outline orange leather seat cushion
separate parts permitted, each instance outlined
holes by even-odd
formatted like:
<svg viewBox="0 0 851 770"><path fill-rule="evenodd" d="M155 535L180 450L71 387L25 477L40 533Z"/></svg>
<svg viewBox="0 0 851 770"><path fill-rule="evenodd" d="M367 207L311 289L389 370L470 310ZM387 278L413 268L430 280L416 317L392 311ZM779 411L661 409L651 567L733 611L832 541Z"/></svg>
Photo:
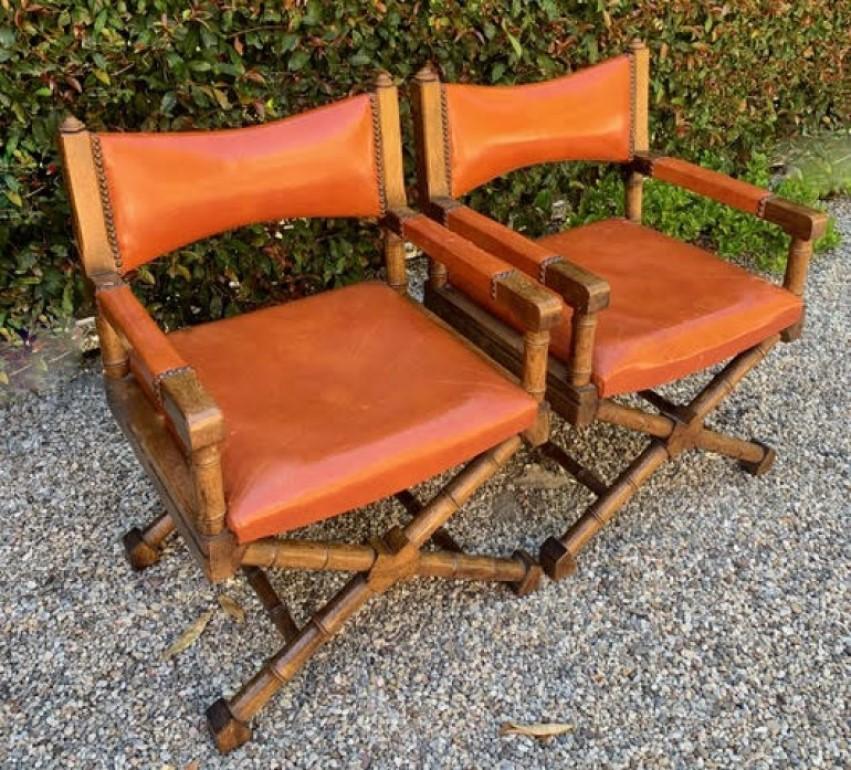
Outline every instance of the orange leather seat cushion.
<svg viewBox="0 0 851 770"><path fill-rule="evenodd" d="M171 333L172 344L194 369L223 412L227 434L223 450L223 473L228 509L228 524L241 543L286 531L359 507L418 483L467 460L534 424L537 402L459 340L383 283L363 283L283 305Z"/></svg>
<svg viewBox="0 0 851 770"><path fill-rule="evenodd" d="M798 297L711 253L621 218L593 223L540 239L538 243L608 280L611 290L610 306L599 313L593 368L593 381L603 397L657 386L723 361L799 321L804 306ZM561 359L567 358L570 338L570 309L561 325L554 330L551 352Z"/></svg>

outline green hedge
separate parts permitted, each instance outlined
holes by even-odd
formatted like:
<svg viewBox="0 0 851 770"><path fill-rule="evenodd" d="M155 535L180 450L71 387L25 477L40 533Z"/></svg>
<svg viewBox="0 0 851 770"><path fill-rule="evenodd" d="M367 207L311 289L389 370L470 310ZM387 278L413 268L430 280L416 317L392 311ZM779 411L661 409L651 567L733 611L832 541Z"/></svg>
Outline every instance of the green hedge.
<svg viewBox="0 0 851 770"><path fill-rule="evenodd" d="M172 0L0 0L0 332L10 338L34 324L55 324L74 312L88 311L69 232L69 217L54 140L58 120L71 111L95 129L177 129L242 125L281 117L364 88L379 66L405 79L429 59L450 79L494 83L526 82L553 76L624 50L629 40L640 35L652 48L652 112L655 149L672 149L692 158L709 156L732 171L743 172L755 151L767 151L779 137L837 125L851 110L841 62L851 21L848 4L827 0L739 0L733 3L519 0L511 2L358 2L199 0L191 3ZM139 276L144 298L168 325L210 318L360 277L375 265L375 241L370 230L350 222L302 222L246 229L173 254ZM526 211L521 226L535 233L546 227L554 197L566 197L573 213L583 211L582 195L594 191L599 172L593 165L522 172L477 194L478 203L488 210Z"/></svg>

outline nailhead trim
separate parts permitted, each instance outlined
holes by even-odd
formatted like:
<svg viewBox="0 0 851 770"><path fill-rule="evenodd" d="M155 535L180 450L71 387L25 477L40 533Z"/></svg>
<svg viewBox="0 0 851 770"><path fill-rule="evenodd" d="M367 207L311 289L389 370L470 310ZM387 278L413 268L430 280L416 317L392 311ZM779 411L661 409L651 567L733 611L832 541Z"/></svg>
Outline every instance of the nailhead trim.
<svg viewBox="0 0 851 770"><path fill-rule="evenodd" d="M171 368L158 373L153 379L153 386L156 397L159 404L162 404L161 386L163 380L174 375L192 370L190 365L183 365L183 366Z"/></svg>
<svg viewBox="0 0 851 770"><path fill-rule="evenodd" d="M95 134L90 134L90 142L106 229L110 248L116 269L121 271L122 265L122 260L118 243L117 235L107 178L106 175L100 138Z"/></svg>
<svg viewBox="0 0 851 770"><path fill-rule="evenodd" d="M632 161L635 155L635 139L637 116L637 95L636 91L637 85L637 67L636 56L634 52L630 52L629 57L630 73L630 125L629 148L629 160Z"/></svg>
<svg viewBox="0 0 851 770"><path fill-rule="evenodd" d="M370 93L369 97L371 109L376 159L376 165L380 211L381 216L385 216L387 209L387 200L385 184L383 149L383 144L381 132L380 115L380 111L376 93Z"/></svg>
<svg viewBox="0 0 851 770"><path fill-rule="evenodd" d="M440 83L440 95L441 117L444 152L444 162L446 179L449 195L452 196L452 185L451 148L449 129L448 110L448 102L445 84Z"/></svg>

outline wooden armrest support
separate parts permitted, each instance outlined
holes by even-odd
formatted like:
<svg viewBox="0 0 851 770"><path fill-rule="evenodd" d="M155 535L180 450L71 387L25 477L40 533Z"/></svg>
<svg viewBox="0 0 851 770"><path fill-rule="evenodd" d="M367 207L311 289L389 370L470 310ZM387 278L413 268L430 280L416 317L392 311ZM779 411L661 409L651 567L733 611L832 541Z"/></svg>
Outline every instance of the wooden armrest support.
<svg viewBox="0 0 851 770"><path fill-rule="evenodd" d="M188 452L195 452L223 440L225 433L222 413L212 398L202 386L195 372L189 366L166 374L161 378L160 387L163 410L170 420L178 437Z"/></svg>
<svg viewBox="0 0 851 770"><path fill-rule="evenodd" d="M756 216L779 226L795 239L813 240L823 236L829 219L825 213L786 200L762 188L680 159L643 153L637 153L632 163L632 168L643 175L671 183Z"/></svg>
<svg viewBox="0 0 851 770"><path fill-rule="evenodd" d="M443 264L457 275L464 277L465 281L487 293L497 302L508 308L523 327L530 331L545 331L557 324L561 319L562 303L557 295L541 286L509 264L424 215L417 214L406 209L391 212L386 219L387 226L407 240L421 248L433 259Z"/></svg>

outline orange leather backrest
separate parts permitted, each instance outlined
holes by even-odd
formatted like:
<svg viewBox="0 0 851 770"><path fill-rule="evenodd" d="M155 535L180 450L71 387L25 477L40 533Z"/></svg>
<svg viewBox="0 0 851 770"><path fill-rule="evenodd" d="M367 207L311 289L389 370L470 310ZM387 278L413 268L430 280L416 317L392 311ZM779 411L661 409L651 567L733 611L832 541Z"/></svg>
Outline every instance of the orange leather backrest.
<svg viewBox="0 0 851 770"><path fill-rule="evenodd" d="M181 246L233 228L259 222L298 217L339 217L376 216L383 213L383 191L377 154L376 117L370 95L359 95L276 122L242 129L169 133L110 133L90 135L111 248L119 271L126 272Z"/></svg>
<svg viewBox="0 0 851 770"><path fill-rule="evenodd" d="M447 160L450 195L459 196L500 175L516 169L540 163L573 160L625 162L631 158L635 131L635 61L632 55L623 55L563 77L540 83L517 86L484 86L449 84L443 86Z"/></svg>

